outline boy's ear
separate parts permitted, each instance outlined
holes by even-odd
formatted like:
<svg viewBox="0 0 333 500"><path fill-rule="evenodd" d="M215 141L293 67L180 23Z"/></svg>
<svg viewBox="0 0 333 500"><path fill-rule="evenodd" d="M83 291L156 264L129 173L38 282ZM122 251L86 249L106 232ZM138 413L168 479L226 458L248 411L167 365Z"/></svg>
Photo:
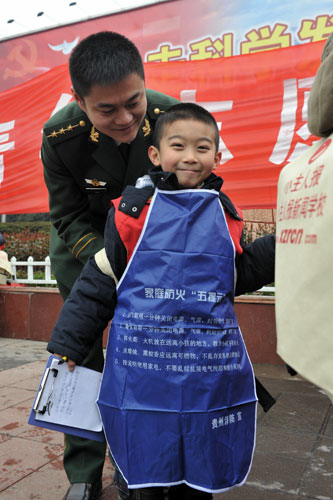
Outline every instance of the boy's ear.
<svg viewBox="0 0 333 500"><path fill-rule="evenodd" d="M213 170L215 170L218 166L220 163L222 156L222 152L220 151L218 151L215 156L214 161L214 165Z"/></svg>
<svg viewBox="0 0 333 500"><path fill-rule="evenodd" d="M160 166L160 157L158 149L154 146L151 145L148 150L148 155L150 160L153 164L155 166Z"/></svg>
<svg viewBox="0 0 333 500"><path fill-rule="evenodd" d="M76 102L81 109L81 110L85 112L85 107L84 102L81 98L76 92L72 86L71 88L71 92Z"/></svg>

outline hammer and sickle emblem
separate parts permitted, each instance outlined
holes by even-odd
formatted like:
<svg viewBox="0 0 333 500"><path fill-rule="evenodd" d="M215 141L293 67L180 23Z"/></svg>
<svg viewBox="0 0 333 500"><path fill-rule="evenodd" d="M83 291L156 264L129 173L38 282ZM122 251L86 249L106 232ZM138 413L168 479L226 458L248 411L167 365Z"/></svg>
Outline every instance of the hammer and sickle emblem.
<svg viewBox="0 0 333 500"><path fill-rule="evenodd" d="M19 64L20 68L15 70L10 68L6 68L3 75L3 79L6 80L10 77L19 78L25 75L34 71L37 58L37 49L35 44L29 40L22 40L28 46L29 52L28 58L23 52L25 48L23 44L16 45L10 52L7 58L10 61L15 61Z"/></svg>

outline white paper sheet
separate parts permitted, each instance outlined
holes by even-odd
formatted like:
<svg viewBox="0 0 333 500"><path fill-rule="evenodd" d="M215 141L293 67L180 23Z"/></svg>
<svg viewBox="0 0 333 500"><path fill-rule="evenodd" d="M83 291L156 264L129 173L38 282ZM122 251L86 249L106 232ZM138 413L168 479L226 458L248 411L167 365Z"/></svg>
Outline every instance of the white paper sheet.
<svg viewBox="0 0 333 500"><path fill-rule="evenodd" d="M102 373L97 372L80 366L76 366L73 372L69 372L67 363L59 364L59 359L53 359L51 364L50 369L38 407L40 409L46 408L44 414L36 412L35 419L57 424L89 430L98 432L102 430L102 424L96 401L98 395Z"/></svg>

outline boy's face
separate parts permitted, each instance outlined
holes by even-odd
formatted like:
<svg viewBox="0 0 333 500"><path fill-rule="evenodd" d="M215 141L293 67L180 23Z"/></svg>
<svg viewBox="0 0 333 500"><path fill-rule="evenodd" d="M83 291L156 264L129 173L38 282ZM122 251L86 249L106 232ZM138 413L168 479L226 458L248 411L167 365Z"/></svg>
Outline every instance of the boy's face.
<svg viewBox="0 0 333 500"><path fill-rule="evenodd" d="M119 83L104 86L98 85L93 85L89 94L82 99L73 91L74 98L80 107L87 115L91 122L97 130L119 142L124 143L130 143L136 138L139 128L146 114L147 105L144 80L136 73L132 73Z"/></svg>
<svg viewBox="0 0 333 500"><path fill-rule="evenodd" d="M178 120L169 125L165 126L162 137L160 142L159 149L153 146L149 147L149 158L155 166L160 166L165 171L172 172L176 174L180 186L186 188L198 188L203 182L219 164L221 157L221 152L216 153L215 136L215 132L212 126L197 120L191 119L189 120Z"/></svg>

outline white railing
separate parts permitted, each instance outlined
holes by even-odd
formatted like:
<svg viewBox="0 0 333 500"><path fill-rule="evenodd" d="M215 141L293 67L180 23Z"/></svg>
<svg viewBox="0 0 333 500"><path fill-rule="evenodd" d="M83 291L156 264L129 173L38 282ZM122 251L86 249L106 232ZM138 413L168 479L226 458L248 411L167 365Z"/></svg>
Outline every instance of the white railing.
<svg viewBox="0 0 333 500"><path fill-rule="evenodd" d="M258 290L258 292L271 293L275 293L275 286L266 286L262 287L262 288Z"/></svg>
<svg viewBox="0 0 333 500"><path fill-rule="evenodd" d="M17 261L16 257L11 257L10 261L12 268L12 274L16 283L20 283L37 285L41 284L46 285L55 285L57 281L51 278L51 264L49 255L46 257L44 261L35 261L31 256L25 261ZM44 279L34 279L34 268L38 266L39 267L44 267ZM27 267L27 278L23 279L17 279L17 267Z"/></svg>

